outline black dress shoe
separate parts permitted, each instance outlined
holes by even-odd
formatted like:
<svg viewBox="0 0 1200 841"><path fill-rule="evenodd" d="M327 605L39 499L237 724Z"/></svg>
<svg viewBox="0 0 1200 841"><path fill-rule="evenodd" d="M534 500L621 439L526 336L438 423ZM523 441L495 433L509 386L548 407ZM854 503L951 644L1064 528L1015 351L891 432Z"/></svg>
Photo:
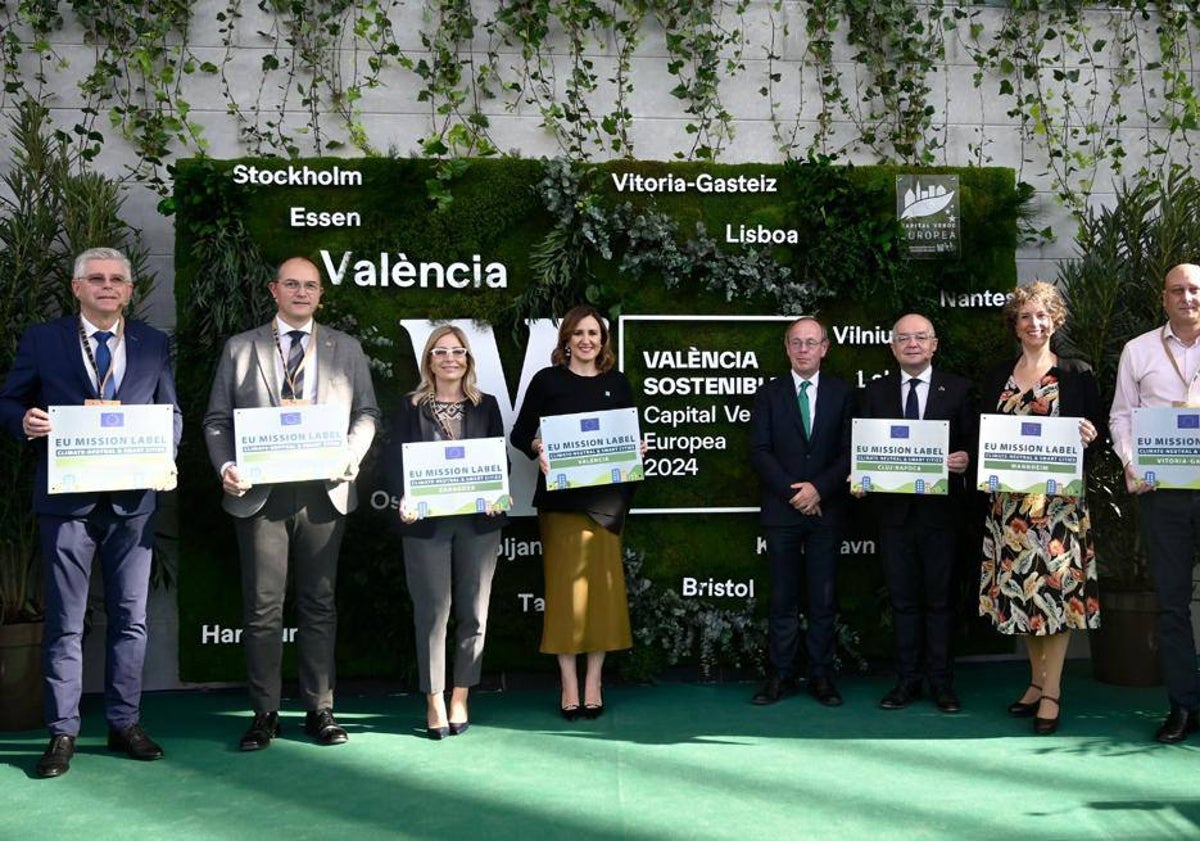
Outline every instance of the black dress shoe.
<svg viewBox="0 0 1200 841"><path fill-rule="evenodd" d="M563 718L568 721L575 721L581 716L581 709L579 704L572 704L559 707Z"/></svg>
<svg viewBox="0 0 1200 841"><path fill-rule="evenodd" d="M920 684L913 684L897 683L880 701L879 706L884 709L892 710L901 709L907 706L912 702L920 698L922 694Z"/></svg>
<svg viewBox="0 0 1200 841"><path fill-rule="evenodd" d="M240 751L254 751L267 748L275 737L279 736L281 729L278 712L256 713L250 726L242 736L239 743Z"/></svg>
<svg viewBox="0 0 1200 841"><path fill-rule="evenodd" d="M449 736L450 735L454 736L464 734L469 728L469 721L464 721L460 722L449 722L448 727Z"/></svg>
<svg viewBox="0 0 1200 841"><path fill-rule="evenodd" d="M827 706L841 706L844 700L830 677L823 676L810 678L808 689L811 695L821 704Z"/></svg>
<svg viewBox="0 0 1200 841"><path fill-rule="evenodd" d="M48 746L36 765L35 773L38 778L51 778L61 776L69 771L70 763L75 751L76 736L58 734L51 737Z"/></svg>
<svg viewBox="0 0 1200 841"><path fill-rule="evenodd" d="M786 695L790 694L795 690L796 684L794 678L782 678L776 675L771 675L763 686L752 698L751 703L757 705L768 705L776 703Z"/></svg>
<svg viewBox="0 0 1200 841"><path fill-rule="evenodd" d="M1058 699L1044 694L1040 700L1051 702L1055 705L1057 711L1054 718L1043 718L1037 715L1034 719L1034 730L1037 735L1050 735L1057 731L1061 715L1061 707Z"/></svg>
<svg viewBox="0 0 1200 841"><path fill-rule="evenodd" d="M1035 716L1038 707L1040 703L1040 697L1041 686L1034 684L1030 684L1030 688L1039 690L1039 697L1031 702L1023 702L1019 699L1010 704L1007 709L1010 716L1018 718L1023 718Z"/></svg>
<svg viewBox="0 0 1200 841"><path fill-rule="evenodd" d="M323 708L318 710L307 712L304 728L306 733L313 737L317 743L323 746L339 745L348 742L348 736L345 730L338 724L329 708Z"/></svg>
<svg viewBox="0 0 1200 841"><path fill-rule="evenodd" d="M961 703L953 688L948 685L944 685L934 689L932 693L936 705L939 710L946 713L955 713L961 711Z"/></svg>
<svg viewBox="0 0 1200 841"><path fill-rule="evenodd" d="M441 740L446 738L451 734L451 730L450 726L442 726L438 727L432 726L427 726L426 733L427 737L432 740Z"/></svg>
<svg viewBox="0 0 1200 841"><path fill-rule="evenodd" d="M1200 727L1200 717L1196 711L1190 711L1182 707L1173 704L1167 717L1156 731L1155 736L1156 741L1166 744L1174 744L1184 741L1189 734L1197 732Z"/></svg>
<svg viewBox="0 0 1200 841"><path fill-rule="evenodd" d="M600 717L603 713L605 708L603 703L593 705L585 704L583 708L583 714L585 718L594 720Z"/></svg>
<svg viewBox="0 0 1200 841"><path fill-rule="evenodd" d="M150 761L161 759L164 754L162 748L147 735L139 723L135 723L121 730L110 728L108 732L107 745L109 751L122 752L137 760Z"/></svg>

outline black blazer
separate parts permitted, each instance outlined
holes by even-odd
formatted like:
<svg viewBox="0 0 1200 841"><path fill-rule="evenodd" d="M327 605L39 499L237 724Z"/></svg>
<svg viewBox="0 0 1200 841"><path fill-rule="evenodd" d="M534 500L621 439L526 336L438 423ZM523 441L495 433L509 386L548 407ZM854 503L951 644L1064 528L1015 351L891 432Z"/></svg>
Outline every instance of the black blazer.
<svg viewBox="0 0 1200 841"><path fill-rule="evenodd" d="M765 383L756 394L751 423L751 462L762 483L761 523L767 527L802 523L806 517L788 503L796 492L790 485L803 481L811 482L820 494L822 514L828 516L838 512L848 495L847 480L850 468L850 439L853 410L853 393L847 382L821 371L811 439L805 437L791 372Z"/></svg>
<svg viewBox="0 0 1200 841"><path fill-rule="evenodd" d="M1060 356L1057 364L1049 370L1058 376L1060 399L1059 411L1062 416L1087 418L1097 430L1097 436L1085 451L1085 457L1093 458L1104 450L1108 441L1108 432L1106 412L1102 405L1097 381L1090 365L1082 360ZM985 381L985 389L982 396L981 407L983 413L996 413L999 399L1019 357L1009 362L998 365L991 369Z"/></svg>
<svg viewBox="0 0 1200 841"><path fill-rule="evenodd" d="M414 406L409 395L400 400L392 419L389 440L384 456L385 475L389 492L398 497L403 495L404 466L402 444L431 440L426 436L422 421L423 416L428 424L434 423L425 405ZM464 438L504 437L504 428L497 401L492 395L484 394L478 406L467 401L464 416ZM432 519L422 519L409 524L403 522L397 514L394 523L404 536L422 538L433 537L436 525ZM507 515L503 513L492 516L480 513L471 515L476 533L484 533L502 528L507 524Z"/></svg>
<svg viewBox="0 0 1200 841"><path fill-rule="evenodd" d="M923 418L927 420L944 420L949 422L949 452L966 451L970 457L970 467L962 474L949 473L949 494L945 496L922 496L906 494L867 494L878 523L887 526L901 526L911 514L920 522L932 527L949 528L954 526L960 510L956 500L962 499L967 489L974 486L973 479L978 437L978 408L973 385L968 379L933 368L931 375L930 389ZM898 371L872 381L860 391L858 415L863 418L903 418L902 373Z"/></svg>

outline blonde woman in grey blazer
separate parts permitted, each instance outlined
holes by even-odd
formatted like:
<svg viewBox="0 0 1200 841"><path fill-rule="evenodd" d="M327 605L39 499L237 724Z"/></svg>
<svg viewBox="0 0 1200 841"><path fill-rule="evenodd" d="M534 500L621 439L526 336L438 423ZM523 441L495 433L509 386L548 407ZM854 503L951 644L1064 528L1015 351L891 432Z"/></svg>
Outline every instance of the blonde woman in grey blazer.
<svg viewBox="0 0 1200 841"><path fill-rule="evenodd" d="M233 516L241 558L245 645L249 691L254 718L238 744L244 752L266 748L279 733L283 609L290 558L293 570L298 622L297 644L300 694L306 708L305 731L323 746L346 743L348 735L333 717L334 653L336 626L335 583L345 516L358 505L354 484L360 463L370 448L380 418L366 358L357 339L313 321L322 293L319 269L307 259L293 258L283 262L268 287L279 308L272 322L228 339L218 365L203 426L210 459L222 482L224 509ZM236 463L233 429L233 410L284 405L285 401L346 406L349 414L347 437L349 457L343 471L327 480L251 485Z"/></svg>

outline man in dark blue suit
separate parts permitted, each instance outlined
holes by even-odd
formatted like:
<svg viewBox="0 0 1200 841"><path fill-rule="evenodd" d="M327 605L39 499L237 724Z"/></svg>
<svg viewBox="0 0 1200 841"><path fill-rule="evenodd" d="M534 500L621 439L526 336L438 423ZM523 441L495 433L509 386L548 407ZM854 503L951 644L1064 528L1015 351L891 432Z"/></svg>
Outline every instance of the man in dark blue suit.
<svg viewBox="0 0 1200 841"><path fill-rule="evenodd" d="M962 707L953 686L950 638L953 625L953 576L968 487L964 479L978 436L978 408L970 380L932 368L932 361L938 343L932 322L917 313L901 317L893 327L891 348L901 370L871 381L861 394L860 415L867 418L901 418L948 421L949 445L947 463L950 476L948 495L872 494L871 504L880 529L880 553L892 607L898 683L879 702L883 709L901 709L921 696L923 678L928 681L933 700L942 712L957 712Z"/></svg>
<svg viewBox="0 0 1200 841"><path fill-rule="evenodd" d="M853 407L852 390L845 381L819 371L830 344L825 328L815 318L801 317L791 324L785 334L785 349L791 364L790 374L772 379L758 390L753 410L751 459L762 485L761 515L772 582L769 627L770 677L751 702L761 705L775 703L796 686L795 664L800 630L798 611L802 587L807 590L807 618L808 690L822 704L835 707L843 702L832 675L835 640L835 582L849 471L849 440Z"/></svg>
<svg viewBox="0 0 1200 841"><path fill-rule="evenodd" d="M92 559L99 558L104 581L107 618L107 656L105 686L108 748L142 760L160 759L164 752L139 725L143 664L146 642L146 610L157 498L154 489L48 495L46 437L51 431L50 406L82 405L87 401L109 401L127 404L166 404L174 406L174 442L177 447L183 422L171 373L167 335L140 322L123 319L133 288L130 261L120 252L106 247L86 250L75 261L71 289L80 304L80 313L30 327L21 338L13 367L0 390L0 425L18 439L30 441L36 461L33 501L44 559L46 608L43 647L45 718L52 738L35 771L39 777L56 777L68 772L80 726L79 703L82 690L82 637Z"/></svg>

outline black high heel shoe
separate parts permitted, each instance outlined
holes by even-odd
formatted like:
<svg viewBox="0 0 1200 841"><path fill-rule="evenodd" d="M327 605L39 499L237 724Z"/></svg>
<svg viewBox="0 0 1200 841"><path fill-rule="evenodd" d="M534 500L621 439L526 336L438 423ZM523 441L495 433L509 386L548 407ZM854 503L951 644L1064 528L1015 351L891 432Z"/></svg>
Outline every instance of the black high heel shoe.
<svg viewBox="0 0 1200 841"><path fill-rule="evenodd" d="M594 720L600 717L603 713L605 708L603 703L593 705L585 704L583 708L583 714L585 718Z"/></svg>
<svg viewBox="0 0 1200 841"><path fill-rule="evenodd" d="M572 705L565 705L560 707L560 711L563 718L568 721L574 721L580 717L580 707L577 703Z"/></svg>
<svg viewBox="0 0 1200 841"><path fill-rule="evenodd" d="M1018 699L1009 705L1007 709L1009 715L1018 718L1023 718L1035 716L1041 700L1040 692L1042 687L1036 684L1031 683L1029 687L1039 690L1039 698L1030 702L1023 702Z"/></svg>
<svg viewBox="0 0 1200 841"><path fill-rule="evenodd" d="M427 737L432 740L441 740L446 738L450 735L451 731L449 726L443 726L439 727L427 726L426 731Z"/></svg>
<svg viewBox="0 0 1200 841"><path fill-rule="evenodd" d="M1058 711L1054 718L1043 718L1039 716L1034 718L1034 730L1037 735L1050 735L1057 731L1061 715L1061 706L1058 698L1043 695L1040 700L1054 703Z"/></svg>

